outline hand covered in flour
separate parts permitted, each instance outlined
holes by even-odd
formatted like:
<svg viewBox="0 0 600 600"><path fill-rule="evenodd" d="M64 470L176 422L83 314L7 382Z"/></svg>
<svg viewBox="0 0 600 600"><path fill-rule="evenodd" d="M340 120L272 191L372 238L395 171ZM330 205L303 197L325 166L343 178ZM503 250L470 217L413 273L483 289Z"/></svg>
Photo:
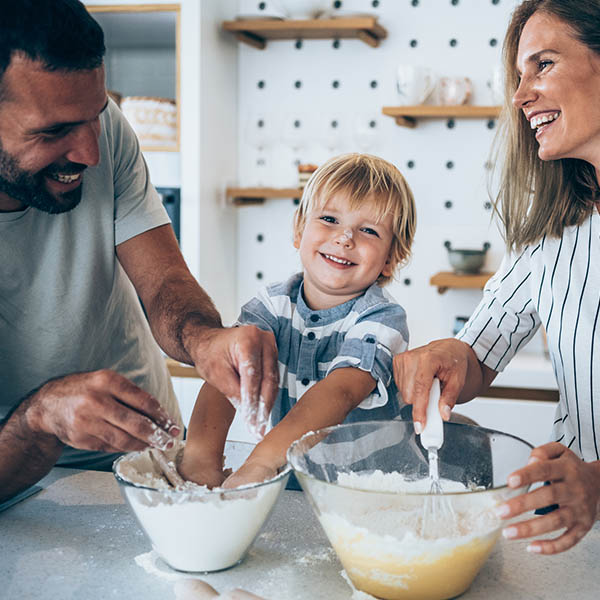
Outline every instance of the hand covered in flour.
<svg viewBox="0 0 600 600"><path fill-rule="evenodd" d="M239 469L227 478L223 484L222 488L234 488L253 483L259 483L277 476L277 469L271 465L267 463L249 458Z"/></svg>
<svg viewBox="0 0 600 600"><path fill-rule="evenodd" d="M194 456L190 451L189 453L187 445L184 449L183 457L178 467L178 471L185 480L191 481L200 485L204 485L211 489L215 487L220 487L228 476L232 473L232 469L223 469L223 459L217 460L207 457Z"/></svg>
<svg viewBox="0 0 600 600"><path fill-rule="evenodd" d="M49 381L25 401L27 420L31 431L55 436L63 443L79 449L113 452L140 450L150 446L164 450L173 446L176 437L182 431L160 405L156 399L116 372L107 369L94 372L73 374Z"/></svg>
<svg viewBox="0 0 600 600"><path fill-rule="evenodd" d="M527 466L511 474L508 479L508 487L515 488L539 482L550 482L534 490L516 497L497 507L497 514L503 518L511 518L532 510L558 505L555 510L533 518L510 525L502 532L507 539L529 538L552 532L562 531L552 539L534 541L528 546L527 551L544 554L555 554L569 549L582 539L600 517L600 461L586 463L564 445L553 441L534 449Z"/></svg>
<svg viewBox="0 0 600 600"><path fill-rule="evenodd" d="M279 382L277 359L277 349L274 336L271 332L266 332L254 326L240 326L231 328L202 329L189 353L199 374L227 397L236 409L240 410L251 432L259 439L265 435L268 418L277 395Z"/></svg>

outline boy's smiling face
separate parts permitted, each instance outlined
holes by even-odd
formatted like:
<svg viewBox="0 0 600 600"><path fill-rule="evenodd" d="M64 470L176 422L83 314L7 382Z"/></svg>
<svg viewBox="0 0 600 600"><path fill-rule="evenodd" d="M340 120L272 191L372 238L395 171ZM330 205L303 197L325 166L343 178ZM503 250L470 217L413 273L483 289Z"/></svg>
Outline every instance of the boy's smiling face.
<svg viewBox="0 0 600 600"><path fill-rule="evenodd" d="M390 261L390 252L393 238L392 215L387 215L378 221L373 203L368 201L359 209L351 209L348 199L343 193L329 198L324 206L308 213L303 231L295 236L294 246L299 249L301 261L304 269L304 297L309 307L314 310L326 309L343 303L361 294L382 275L390 276L394 267Z"/></svg>

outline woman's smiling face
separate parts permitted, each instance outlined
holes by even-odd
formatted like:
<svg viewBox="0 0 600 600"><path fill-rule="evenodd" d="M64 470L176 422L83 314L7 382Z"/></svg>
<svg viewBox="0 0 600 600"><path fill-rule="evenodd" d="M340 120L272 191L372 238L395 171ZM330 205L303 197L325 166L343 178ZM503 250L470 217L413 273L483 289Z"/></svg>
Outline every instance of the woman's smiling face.
<svg viewBox="0 0 600 600"><path fill-rule="evenodd" d="M538 156L543 160L554 160L562 158L575 158L584 160L600 168L600 56L576 39L568 24L554 16L543 12L535 12L526 23L519 42L516 68L520 77L520 84L513 98L514 107L522 109L539 144Z"/></svg>

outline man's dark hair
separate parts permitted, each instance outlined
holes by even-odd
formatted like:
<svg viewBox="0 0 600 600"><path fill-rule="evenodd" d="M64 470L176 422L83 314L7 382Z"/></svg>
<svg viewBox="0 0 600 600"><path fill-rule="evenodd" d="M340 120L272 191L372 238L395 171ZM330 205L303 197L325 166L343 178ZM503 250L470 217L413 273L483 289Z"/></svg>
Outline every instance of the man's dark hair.
<svg viewBox="0 0 600 600"><path fill-rule="evenodd" d="M0 99L2 95L2 78L14 54L21 54L35 61L41 62L46 70L64 70L68 71L94 69L101 65L105 51L103 31L79 0L0 0Z"/></svg>

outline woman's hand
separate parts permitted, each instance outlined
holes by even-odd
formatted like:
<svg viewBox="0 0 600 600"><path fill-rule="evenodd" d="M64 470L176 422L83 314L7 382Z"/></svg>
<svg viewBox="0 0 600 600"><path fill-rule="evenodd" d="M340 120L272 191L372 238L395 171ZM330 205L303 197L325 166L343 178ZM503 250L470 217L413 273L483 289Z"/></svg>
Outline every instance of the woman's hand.
<svg viewBox="0 0 600 600"><path fill-rule="evenodd" d="M528 511L555 505L559 506L556 510L509 526L502 532L506 538L513 539L533 537L563 529L562 533L553 539L533 541L528 547L528 551L544 554L555 554L569 549L582 539L600 516L600 461L586 463L570 450L560 443L553 442L534 449L527 466L511 474L508 479L508 486L514 488L538 482L550 482L550 485L545 485L525 494L520 495L497 507L497 514L503 518L512 518Z"/></svg>
<svg viewBox="0 0 600 600"><path fill-rule="evenodd" d="M393 364L395 381L404 402L413 406L412 414L416 433L420 433L426 422L426 414L430 391L434 377L439 378L441 386L440 412L444 420L449 420L451 411L460 396L463 401L470 399L485 385L489 385L496 373L479 363L471 347L465 343L453 338L434 341L425 346L395 355Z"/></svg>
<svg viewBox="0 0 600 600"><path fill-rule="evenodd" d="M253 483L259 483L275 477L277 473L277 469L271 465L258 460L249 459L234 473L227 478L222 486L225 488L234 488Z"/></svg>

